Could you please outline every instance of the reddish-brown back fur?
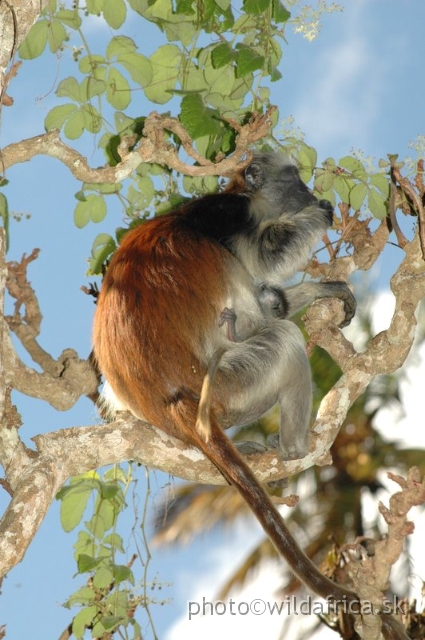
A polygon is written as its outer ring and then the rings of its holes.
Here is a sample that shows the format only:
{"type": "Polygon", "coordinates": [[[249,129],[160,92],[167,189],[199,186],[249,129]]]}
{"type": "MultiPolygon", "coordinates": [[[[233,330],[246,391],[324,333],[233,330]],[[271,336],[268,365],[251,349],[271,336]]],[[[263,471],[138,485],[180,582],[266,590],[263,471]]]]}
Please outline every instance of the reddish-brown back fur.
{"type": "Polygon", "coordinates": [[[94,338],[95,354],[100,367],[120,400],[137,415],[141,415],[163,429],[187,441],[185,436],[170,418],[169,407],[182,393],[199,396],[208,361],[208,339],[218,325],[219,314],[224,306],[227,287],[225,276],[226,251],[218,245],[202,238],[182,226],[181,214],[174,213],[150,221],[128,232],[113,258],[106,274],[98,301],[94,325],[94,338]]]}

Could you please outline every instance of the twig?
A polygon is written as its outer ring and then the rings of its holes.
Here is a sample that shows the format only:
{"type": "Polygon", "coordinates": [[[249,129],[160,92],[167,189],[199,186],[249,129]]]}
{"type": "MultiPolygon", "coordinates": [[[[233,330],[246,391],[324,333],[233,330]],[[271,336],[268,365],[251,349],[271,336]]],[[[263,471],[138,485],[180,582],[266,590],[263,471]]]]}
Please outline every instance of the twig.
{"type": "Polygon", "coordinates": [[[236,148],[232,155],[214,163],[207,161],[198,154],[188,133],[177,119],[163,116],[153,112],[146,118],[143,136],[136,150],[130,152],[114,167],[106,166],[92,169],[88,164],[87,159],[60,139],[58,130],[53,130],[45,134],[9,145],[2,150],[0,160],[4,170],[18,163],[25,162],[38,155],[47,155],[62,161],[79,181],[97,183],[119,183],[127,177],[142,163],[157,163],[191,176],[227,175],[239,167],[243,157],[249,151],[249,146],[266,135],[271,127],[271,114],[275,108],[271,108],[264,115],[254,114],[248,123],[243,125],[233,122],[232,126],[237,130],[236,148]],[[180,139],[185,150],[200,166],[189,165],[179,158],[177,148],[170,143],[166,135],[166,131],[174,131],[180,139]]]}
{"type": "Polygon", "coordinates": [[[425,211],[422,199],[408,179],[402,176],[398,167],[392,167],[392,172],[395,178],[407,195],[408,194],[415,205],[418,217],[419,235],[422,253],[422,257],[425,261],[425,211]]]}

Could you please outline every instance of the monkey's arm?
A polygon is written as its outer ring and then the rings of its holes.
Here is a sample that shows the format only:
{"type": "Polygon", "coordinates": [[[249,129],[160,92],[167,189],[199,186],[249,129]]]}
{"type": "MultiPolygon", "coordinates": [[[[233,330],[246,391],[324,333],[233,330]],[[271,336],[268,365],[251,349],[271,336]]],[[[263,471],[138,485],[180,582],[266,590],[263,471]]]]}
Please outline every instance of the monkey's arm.
{"type": "Polygon", "coordinates": [[[253,264],[253,257],[246,253],[239,256],[251,272],[257,275],[264,274],[264,281],[279,284],[284,280],[288,279],[306,263],[314,246],[316,246],[332,223],[333,217],[333,207],[328,201],[323,200],[304,209],[293,215],[281,215],[277,220],[269,221],[259,225],[256,256],[257,264],[253,264]]]}
{"type": "Polygon", "coordinates": [[[347,326],[355,314],[356,306],[356,300],[346,283],[338,281],[332,282],[311,282],[299,284],[285,289],[284,293],[288,307],[288,316],[292,315],[304,307],[309,305],[317,299],[326,298],[338,298],[343,302],[345,315],[344,321],[339,325],[342,327],[347,326]]]}

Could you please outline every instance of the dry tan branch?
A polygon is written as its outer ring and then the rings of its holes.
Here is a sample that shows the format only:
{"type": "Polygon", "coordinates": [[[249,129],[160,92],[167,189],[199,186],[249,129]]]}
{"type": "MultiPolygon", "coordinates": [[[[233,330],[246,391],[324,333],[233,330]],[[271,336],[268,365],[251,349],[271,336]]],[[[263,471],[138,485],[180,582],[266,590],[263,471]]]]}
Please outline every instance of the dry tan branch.
{"type": "Polygon", "coordinates": [[[406,537],[413,532],[414,526],[406,517],[411,508],[425,503],[425,479],[421,479],[418,468],[411,468],[408,473],[407,480],[393,474],[388,474],[389,478],[399,484],[402,490],[391,497],[388,509],[381,502],[380,511],[388,526],[388,535],[385,539],[375,543],[373,555],[363,555],[362,562],[353,562],[350,573],[356,591],[362,600],[370,603],[372,611],[362,617],[358,630],[364,640],[374,640],[379,637],[380,627],[380,618],[377,614],[382,608],[384,604],[382,594],[387,590],[391,568],[401,555],[406,537]]]}
{"type": "MultiPolygon", "coordinates": [[[[421,192],[418,193],[408,179],[402,176],[399,168],[395,166],[392,169],[393,175],[402,189],[414,204],[418,217],[419,235],[422,251],[422,257],[425,261],[425,210],[421,192]]],[[[416,181],[420,186],[420,178],[418,177],[416,181]]]]}
{"type": "Polygon", "coordinates": [[[100,183],[118,183],[125,179],[142,163],[158,163],[189,176],[226,175],[233,172],[239,165],[252,144],[266,135],[271,127],[270,115],[274,109],[270,109],[264,116],[254,115],[246,125],[233,124],[237,129],[236,149],[231,157],[223,159],[215,164],[205,160],[197,153],[187,132],[177,119],[162,116],[154,112],[145,119],[144,136],[140,141],[137,149],[122,157],[122,161],[115,167],[106,166],[92,169],[88,164],[87,159],[60,139],[58,130],[53,130],[45,134],[9,145],[2,150],[0,161],[3,171],[16,164],[28,161],[38,155],[46,155],[57,159],[67,166],[75,178],[83,182],[100,183]],[[167,140],[167,131],[173,131],[180,139],[187,154],[202,166],[192,166],[182,161],[175,146],[167,140]]]}

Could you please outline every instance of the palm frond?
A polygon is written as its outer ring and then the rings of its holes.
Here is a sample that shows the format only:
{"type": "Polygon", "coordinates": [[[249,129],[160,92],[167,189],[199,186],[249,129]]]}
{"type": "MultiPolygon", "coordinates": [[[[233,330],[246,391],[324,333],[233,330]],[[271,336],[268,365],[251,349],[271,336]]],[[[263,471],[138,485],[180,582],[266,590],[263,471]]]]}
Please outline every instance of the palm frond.
{"type": "Polygon", "coordinates": [[[197,535],[210,530],[215,526],[232,522],[243,513],[248,514],[248,509],[243,500],[233,487],[219,486],[210,486],[191,484],[184,484],[176,488],[172,503],[167,501],[162,504],[156,516],[155,527],[154,544],[170,544],[177,543],[186,544],[197,535]]]}

